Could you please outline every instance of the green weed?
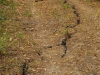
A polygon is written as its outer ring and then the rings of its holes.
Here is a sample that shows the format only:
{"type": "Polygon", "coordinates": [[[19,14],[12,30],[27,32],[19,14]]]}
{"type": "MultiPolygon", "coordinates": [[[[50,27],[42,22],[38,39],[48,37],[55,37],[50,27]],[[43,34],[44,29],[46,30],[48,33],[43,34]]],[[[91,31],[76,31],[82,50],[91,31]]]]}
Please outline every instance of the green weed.
{"type": "Polygon", "coordinates": [[[12,0],[0,0],[0,5],[4,6],[8,6],[9,9],[9,7],[13,9],[14,9],[14,7],[18,4],[16,3],[12,0]]]}
{"type": "Polygon", "coordinates": [[[0,7],[1,5],[0,12],[0,27],[3,21],[4,22],[6,20],[8,20],[12,17],[11,16],[15,14],[15,9],[14,7],[18,4],[16,3],[12,0],[0,0],[0,7]],[[12,10],[13,8],[14,10],[12,10]]]}
{"type": "Polygon", "coordinates": [[[24,37],[26,36],[22,33],[17,33],[16,36],[22,39],[26,38],[24,37]]]}
{"type": "Polygon", "coordinates": [[[9,5],[12,9],[15,9],[15,6],[17,6],[17,3],[16,3],[12,0],[9,5]]]}
{"type": "Polygon", "coordinates": [[[35,45],[36,45],[36,42],[33,41],[32,44],[35,45]]]}
{"type": "Polygon", "coordinates": [[[36,53],[40,56],[42,52],[40,49],[35,51],[37,52],[36,53]]]}
{"type": "Polygon", "coordinates": [[[3,10],[5,9],[0,8],[0,25],[3,21],[7,20],[7,11],[3,10]]]}
{"type": "Polygon", "coordinates": [[[55,8],[52,12],[53,17],[54,16],[57,15],[57,10],[55,8]]]}
{"type": "Polygon", "coordinates": [[[59,31],[59,34],[63,34],[63,31],[59,31]]]}
{"type": "Polygon", "coordinates": [[[65,9],[70,8],[70,5],[68,4],[64,4],[66,5],[63,5],[64,10],[65,9]]]}
{"type": "Polygon", "coordinates": [[[65,35],[66,33],[66,35],[69,34],[69,25],[66,25],[65,35]]]}
{"type": "Polygon", "coordinates": [[[5,0],[0,0],[0,4],[5,5],[9,5],[9,1],[5,0]]]}
{"type": "Polygon", "coordinates": [[[3,34],[0,38],[0,51],[6,50],[9,39],[10,35],[7,33],[3,33],[3,34]]]}
{"type": "Polygon", "coordinates": [[[69,33],[68,28],[66,28],[65,33],[67,36],[69,33]]]}
{"type": "Polygon", "coordinates": [[[24,14],[24,16],[31,17],[32,17],[32,15],[29,11],[25,11],[24,14]]]}

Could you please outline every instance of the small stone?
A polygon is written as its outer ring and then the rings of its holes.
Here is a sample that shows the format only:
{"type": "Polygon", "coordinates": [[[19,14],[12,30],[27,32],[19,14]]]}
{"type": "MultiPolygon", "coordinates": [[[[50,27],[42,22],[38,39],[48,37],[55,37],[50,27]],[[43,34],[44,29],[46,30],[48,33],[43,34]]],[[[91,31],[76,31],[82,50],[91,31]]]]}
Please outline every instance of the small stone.
{"type": "Polygon", "coordinates": [[[33,69],[32,69],[33,72],[37,71],[33,69]]]}
{"type": "Polygon", "coordinates": [[[9,41],[12,41],[12,38],[10,37],[9,41]]]}
{"type": "Polygon", "coordinates": [[[55,65],[57,62],[54,62],[55,65]]]}

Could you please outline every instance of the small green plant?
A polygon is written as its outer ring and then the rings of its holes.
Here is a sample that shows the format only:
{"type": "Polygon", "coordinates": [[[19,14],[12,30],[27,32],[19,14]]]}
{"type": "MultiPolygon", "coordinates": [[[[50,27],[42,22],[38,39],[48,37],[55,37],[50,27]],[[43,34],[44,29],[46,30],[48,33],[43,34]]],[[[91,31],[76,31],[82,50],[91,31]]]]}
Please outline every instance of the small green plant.
{"type": "Polygon", "coordinates": [[[52,12],[53,17],[54,16],[57,15],[57,10],[55,8],[52,12]]]}
{"type": "Polygon", "coordinates": [[[66,28],[65,34],[67,34],[65,35],[69,34],[68,28],[66,28]]]}
{"type": "Polygon", "coordinates": [[[31,17],[32,17],[32,13],[28,12],[30,11],[25,11],[24,14],[24,16],[31,17]]]}
{"type": "Polygon", "coordinates": [[[15,11],[10,11],[15,8],[14,7],[17,5],[15,3],[13,0],[0,0],[0,6],[1,8],[0,8],[0,27],[2,22],[4,22],[5,20],[8,20],[8,17],[10,19],[11,16],[15,13],[15,11]],[[10,9],[11,9],[11,10],[10,9]],[[10,17],[9,16],[10,16],[10,17]]]}
{"type": "Polygon", "coordinates": [[[0,0],[0,4],[4,6],[8,6],[12,8],[13,9],[17,4],[12,0],[0,0]]]}
{"type": "Polygon", "coordinates": [[[59,34],[63,34],[63,32],[61,31],[59,31],[59,34]]]}
{"type": "Polygon", "coordinates": [[[15,9],[15,7],[17,4],[12,0],[9,5],[12,9],[15,9]]]}
{"type": "Polygon", "coordinates": [[[0,0],[0,4],[4,5],[8,5],[10,3],[6,0],[0,0]]]}
{"type": "Polygon", "coordinates": [[[42,52],[41,50],[36,50],[36,53],[40,56],[42,52]]]}
{"type": "Polygon", "coordinates": [[[12,12],[8,9],[10,8],[14,8],[14,4],[15,5],[13,1],[14,0],[0,0],[0,8],[1,6],[0,11],[0,53],[3,52],[3,53],[7,51],[6,50],[9,40],[9,36],[10,37],[8,32],[7,34],[7,30],[6,32],[7,28],[6,25],[2,24],[7,20],[8,20],[9,14],[12,12]]]}
{"type": "Polygon", "coordinates": [[[10,37],[8,33],[3,33],[3,34],[0,38],[0,52],[3,51],[5,51],[7,47],[7,45],[9,41],[9,37],[10,37]]]}
{"type": "Polygon", "coordinates": [[[68,26],[65,31],[65,37],[66,39],[70,39],[71,38],[71,34],[69,32],[68,26]]]}
{"type": "Polygon", "coordinates": [[[7,20],[7,11],[6,11],[1,8],[0,9],[0,25],[3,21],[7,20]]]}
{"type": "Polygon", "coordinates": [[[69,25],[66,25],[66,27],[65,34],[69,34],[69,25]]]}
{"type": "Polygon", "coordinates": [[[36,42],[33,41],[32,44],[35,45],[36,45],[36,42]]]}
{"type": "Polygon", "coordinates": [[[17,33],[16,36],[22,39],[26,38],[24,37],[26,36],[22,33],[17,33]]]}
{"type": "Polygon", "coordinates": [[[70,5],[68,4],[64,4],[66,5],[63,5],[64,10],[65,9],[70,8],[70,5]]]}

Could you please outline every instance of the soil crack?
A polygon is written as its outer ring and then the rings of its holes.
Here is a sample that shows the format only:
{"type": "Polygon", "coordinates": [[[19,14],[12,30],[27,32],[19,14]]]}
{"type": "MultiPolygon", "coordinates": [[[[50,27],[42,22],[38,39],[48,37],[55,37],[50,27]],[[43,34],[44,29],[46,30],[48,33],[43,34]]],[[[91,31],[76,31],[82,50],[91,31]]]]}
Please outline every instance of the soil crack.
{"type": "MultiPolygon", "coordinates": [[[[66,43],[67,39],[70,39],[72,37],[70,36],[78,32],[77,31],[75,28],[75,27],[80,24],[80,18],[79,13],[78,13],[76,8],[74,7],[76,6],[71,5],[71,8],[75,11],[73,13],[76,15],[77,19],[76,20],[77,24],[73,26],[68,26],[65,28],[74,28],[75,32],[71,34],[67,34],[64,39],[62,39],[61,45],[63,45],[65,49],[64,52],[64,53],[61,57],[63,58],[66,54],[67,48],[66,43]]],[[[64,2],[64,4],[68,2],[65,0],[64,0],[63,4],[64,2]]],[[[70,5],[70,4],[69,3],[69,5],[70,5]]]]}
{"type": "Polygon", "coordinates": [[[20,75],[27,75],[28,65],[25,61],[22,66],[22,74],[20,75]]]}

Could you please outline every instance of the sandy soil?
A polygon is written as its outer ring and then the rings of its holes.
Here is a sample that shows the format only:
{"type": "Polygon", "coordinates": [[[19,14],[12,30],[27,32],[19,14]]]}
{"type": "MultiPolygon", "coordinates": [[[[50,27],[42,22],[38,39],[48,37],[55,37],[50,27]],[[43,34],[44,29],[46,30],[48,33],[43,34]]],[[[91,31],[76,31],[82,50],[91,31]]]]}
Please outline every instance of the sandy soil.
{"type": "Polygon", "coordinates": [[[7,60],[10,62],[5,63],[5,61],[4,59],[0,60],[0,61],[3,61],[0,63],[6,66],[2,66],[1,69],[1,73],[0,75],[100,75],[100,45],[100,18],[100,10],[98,2],[90,2],[82,0],[67,0],[67,1],[64,5],[63,1],[59,0],[42,0],[44,1],[40,1],[36,2],[32,1],[32,6],[30,7],[32,15],[31,19],[23,19],[24,23],[22,21],[24,29],[25,30],[23,30],[26,36],[27,41],[28,39],[28,44],[26,45],[20,45],[17,51],[14,50],[14,54],[16,51],[18,55],[14,56],[8,58],[13,58],[11,62],[11,60],[7,60]],[[65,45],[61,44],[65,38],[66,43],[65,45]],[[9,64],[7,65],[4,64],[9,64]]]}

